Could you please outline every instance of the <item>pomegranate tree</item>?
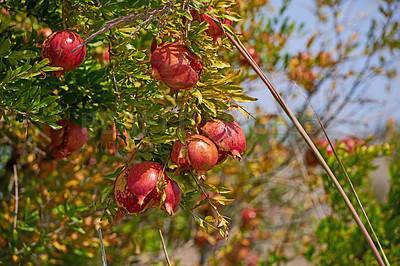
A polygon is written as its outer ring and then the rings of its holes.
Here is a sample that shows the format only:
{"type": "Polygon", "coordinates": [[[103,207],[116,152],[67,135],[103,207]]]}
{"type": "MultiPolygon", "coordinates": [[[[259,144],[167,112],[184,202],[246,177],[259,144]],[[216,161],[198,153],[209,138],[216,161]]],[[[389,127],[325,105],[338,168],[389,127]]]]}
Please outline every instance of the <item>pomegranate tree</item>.
{"type": "Polygon", "coordinates": [[[50,136],[51,142],[50,147],[48,151],[50,155],[57,159],[67,156],[72,152],[77,151],[82,148],[82,147],[86,141],[87,137],[87,129],[76,124],[70,119],[64,119],[56,123],[62,127],[62,128],[58,130],[50,129],[50,136]]]}
{"type": "Polygon", "coordinates": [[[218,152],[217,148],[213,142],[209,138],[197,134],[193,134],[195,135],[190,135],[185,138],[185,144],[182,144],[179,140],[175,142],[171,154],[171,160],[181,168],[185,169],[189,169],[191,166],[198,174],[200,179],[205,180],[205,173],[211,169],[215,166],[218,160],[218,152]]]}
{"type": "Polygon", "coordinates": [[[50,61],[50,65],[56,67],[61,67],[64,69],[55,72],[56,77],[60,77],[65,71],[69,71],[74,69],[78,67],[83,61],[86,54],[86,50],[85,46],[80,47],[77,51],[71,53],[78,45],[82,44],[83,41],[79,34],[73,31],[68,30],[64,30],[55,32],[48,37],[42,44],[41,54],[43,58],[48,58],[50,61]]]}
{"type": "Polygon", "coordinates": [[[154,79],[161,80],[168,88],[169,86],[172,95],[176,95],[181,89],[187,90],[193,88],[198,81],[203,67],[202,61],[200,57],[192,52],[184,45],[177,43],[165,43],[156,48],[152,54],[151,59],[152,75],[154,79]]]}
{"type": "Polygon", "coordinates": [[[218,161],[219,163],[224,161],[228,155],[232,155],[234,159],[235,158],[241,159],[241,154],[245,151],[246,147],[246,142],[245,135],[242,129],[239,124],[234,121],[229,123],[221,120],[216,120],[205,123],[205,125],[201,127],[202,134],[206,136],[214,142],[218,146],[219,159],[218,161]]]}

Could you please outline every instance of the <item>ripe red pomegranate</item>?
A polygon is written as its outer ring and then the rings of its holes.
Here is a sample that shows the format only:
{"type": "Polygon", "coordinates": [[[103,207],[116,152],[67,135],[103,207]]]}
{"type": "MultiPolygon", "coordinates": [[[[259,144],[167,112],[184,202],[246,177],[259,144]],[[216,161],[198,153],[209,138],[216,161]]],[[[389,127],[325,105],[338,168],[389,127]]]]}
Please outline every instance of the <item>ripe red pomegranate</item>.
{"type": "MultiPolygon", "coordinates": [[[[115,126],[114,124],[112,128],[107,130],[107,129],[102,131],[100,137],[101,148],[103,149],[103,148],[107,150],[108,151],[110,155],[114,155],[118,150],[118,149],[122,150],[125,146],[125,142],[120,136],[118,131],[119,138],[118,136],[119,147],[117,147],[117,145],[115,141],[117,135],[117,131],[115,126]]],[[[127,142],[129,136],[127,131],[126,131],[122,134],[126,137],[125,138],[127,142]]]]}
{"type": "Polygon", "coordinates": [[[181,199],[181,190],[176,181],[175,181],[168,178],[166,179],[167,183],[165,190],[166,196],[164,204],[161,207],[161,209],[166,211],[170,216],[172,215],[179,210],[179,206],[181,199]]]}
{"type": "Polygon", "coordinates": [[[186,137],[186,143],[183,145],[179,140],[174,143],[173,149],[171,153],[171,160],[181,168],[188,169],[190,165],[199,175],[199,179],[205,180],[205,173],[216,165],[218,158],[218,152],[217,148],[213,142],[209,139],[205,137],[200,135],[194,134],[186,137]]]}
{"type": "Polygon", "coordinates": [[[163,170],[163,166],[155,162],[147,161],[146,162],[142,162],[131,167],[129,173],[127,180],[127,186],[133,194],[137,197],[139,206],[142,206],[145,201],[147,196],[155,189],[156,189],[158,181],[166,180],[166,176],[163,170]]]}
{"type": "MultiPolygon", "coordinates": [[[[191,10],[191,14],[192,16],[194,21],[199,21],[200,23],[204,21],[208,21],[208,28],[206,31],[207,35],[208,35],[213,38],[214,42],[215,43],[219,45],[221,44],[221,39],[224,34],[223,30],[213,21],[210,17],[203,13],[199,14],[198,12],[193,9],[191,10]]],[[[232,21],[230,21],[226,19],[222,20],[222,24],[226,24],[232,26],[232,21]]],[[[212,10],[212,6],[207,8],[208,11],[212,10]]],[[[231,9],[227,9],[228,12],[231,9]]]]}
{"type": "Polygon", "coordinates": [[[82,147],[86,141],[87,137],[87,129],[76,124],[70,119],[64,119],[56,123],[63,127],[58,130],[51,129],[50,134],[51,144],[49,150],[49,154],[53,156],[54,158],[59,159],[63,157],[67,156],[72,152],[77,151],[82,148],[82,147]]]}
{"type": "Polygon", "coordinates": [[[245,135],[242,129],[235,121],[230,123],[220,120],[215,120],[206,123],[202,128],[201,126],[202,134],[209,138],[217,145],[220,159],[219,160],[221,163],[227,155],[223,153],[227,153],[235,158],[241,159],[241,154],[245,151],[246,147],[246,142],[245,135]]]}
{"type": "Polygon", "coordinates": [[[165,43],[156,48],[152,54],[150,62],[152,67],[152,74],[153,78],[160,80],[167,86],[169,87],[172,95],[177,94],[179,90],[183,89],[187,90],[192,88],[198,81],[203,68],[203,64],[200,57],[192,52],[184,45],[177,43],[165,43]]]}
{"type": "Polygon", "coordinates": [[[52,34],[43,42],[41,52],[43,58],[49,58],[51,66],[57,67],[61,67],[64,69],[55,72],[56,77],[60,77],[65,71],[69,71],[74,69],[78,67],[83,61],[86,54],[86,50],[85,46],[83,46],[73,53],[69,53],[83,42],[80,36],[75,32],[68,30],[64,30],[62,31],[57,31],[52,34]]]}
{"type": "MultiPolygon", "coordinates": [[[[128,182],[128,176],[130,172],[131,168],[128,168],[122,172],[116,179],[114,183],[114,197],[118,207],[119,207],[119,210],[124,210],[128,213],[138,213],[142,212],[148,208],[151,203],[151,197],[147,198],[143,204],[139,206],[138,199],[129,188],[127,184],[128,182]]],[[[119,211],[119,213],[126,213],[123,211],[119,211]]]]}

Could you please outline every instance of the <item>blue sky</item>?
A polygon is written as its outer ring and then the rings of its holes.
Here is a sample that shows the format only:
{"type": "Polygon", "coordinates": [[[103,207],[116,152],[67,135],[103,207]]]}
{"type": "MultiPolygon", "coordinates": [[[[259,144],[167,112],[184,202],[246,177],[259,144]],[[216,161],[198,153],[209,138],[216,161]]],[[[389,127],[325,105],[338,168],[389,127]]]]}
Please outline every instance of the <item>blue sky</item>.
{"type": "MultiPolygon", "coordinates": [[[[391,88],[390,92],[386,89],[388,82],[380,78],[370,80],[357,90],[355,97],[376,101],[374,104],[366,104],[362,106],[348,108],[342,111],[342,119],[351,118],[355,119],[354,124],[341,126],[340,122],[331,129],[331,133],[335,135],[351,134],[365,136],[374,132],[377,127],[383,127],[390,116],[400,122],[400,82],[398,78],[390,82],[391,88]],[[361,110],[359,108],[365,108],[360,118],[352,115],[361,110]]],[[[379,1],[368,1],[356,0],[354,1],[347,1],[343,6],[341,20],[344,26],[344,34],[350,36],[351,34],[358,33],[361,40],[365,39],[366,33],[369,27],[368,20],[373,17],[377,19],[378,23],[382,21],[378,9],[379,1]]],[[[305,51],[306,39],[316,31],[323,31],[327,39],[333,37],[330,31],[333,27],[328,27],[326,33],[324,32],[326,25],[317,25],[316,18],[312,11],[314,9],[312,5],[313,1],[301,0],[293,1],[287,13],[291,19],[297,22],[301,22],[305,24],[305,32],[304,36],[298,36],[290,41],[286,49],[293,54],[299,51],[305,51]]],[[[249,94],[259,99],[259,101],[253,104],[247,104],[251,112],[257,104],[267,112],[276,112],[278,108],[267,88],[259,80],[251,83],[253,87],[259,88],[249,94]]],[[[326,105],[326,92],[322,92],[312,99],[312,103],[316,109],[323,109],[326,105]]],[[[266,73],[275,85],[278,90],[287,90],[288,84],[281,86],[281,77],[275,73],[266,73]]],[[[298,96],[295,100],[290,97],[285,99],[289,106],[292,110],[301,105],[306,101],[302,98],[298,96]]],[[[346,90],[351,84],[345,82],[338,84],[337,90],[346,90]]],[[[281,0],[272,0],[271,5],[276,11],[281,4],[281,0]]],[[[398,67],[400,65],[399,52],[397,50],[395,59],[398,67]]],[[[294,85],[290,87],[290,93],[296,93],[297,90],[294,85]]],[[[357,61],[351,66],[357,68],[361,61],[357,61]]],[[[328,88],[324,88],[324,91],[331,90],[328,88]]],[[[265,13],[271,12],[269,8],[265,13]]],[[[314,46],[318,49],[318,43],[314,46]]]]}

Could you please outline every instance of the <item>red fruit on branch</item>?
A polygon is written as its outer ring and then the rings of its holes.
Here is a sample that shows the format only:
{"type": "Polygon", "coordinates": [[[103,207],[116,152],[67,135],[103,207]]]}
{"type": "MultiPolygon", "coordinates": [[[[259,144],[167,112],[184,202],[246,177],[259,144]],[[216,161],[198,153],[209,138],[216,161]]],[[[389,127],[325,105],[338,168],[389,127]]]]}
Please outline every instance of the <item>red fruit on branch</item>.
{"type": "MultiPolygon", "coordinates": [[[[208,22],[208,28],[206,31],[207,35],[208,35],[213,38],[214,42],[220,45],[221,43],[221,39],[224,34],[223,30],[219,27],[215,21],[204,13],[199,14],[198,12],[193,9],[190,11],[194,21],[197,21],[201,23],[201,22],[206,21],[208,22]]],[[[222,24],[224,24],[232,26],[232,21],[230,21],[226,19],[222,20],[222,24]]],[[[213,8],[209,7],[207,9],[208,11],[213,10],[211,9],[213,8]]],[[[227,9],[228,12],[231,9],[227,9]]],[[[216,19],[215,15],[213,19],[216,19]]]]}
{"type": "Polygon", "coordinates": [[[182,144],[179,140],[175,142],[171,156],[172,161],[180,167],[186,169],[190,166],[198,173],[200,179],[205,180],[205,173],[211,169],[215,166],[218,160],[218,152],[217,148],[213,142],[209,139],[205,137],[200,135],[194,134],[186,137],[186,143],[182,144]]]}
{"type": "Polygon", "coordinates": [[[177,43],[166,43],[155,49],[151,57],[152,74],[153,78],[160,80],[167,86],[169,87],[172,95],[176,94],[183,89],[187,90],[192,88],[198,81],[203,68],[203,64],[200,57],[192,52],[184,45],[177,43]]]}
{"type": "Polygon", "coordinates": [[[227,153],[235,158],[241,159],[241,154],[245,151],[246,147],[246,142],[245,135],[242,129],[235,121],[230,123],[220,120],[215,120],[206,123],[202,128],[201,126],[202,134],[209,138],[217,145],[220,159],[219,160],[221,163],[227,155],[223,153],[227,153]]]}
{"type": "Polygon", "coordinates": [[[48,58],[50,61],[50,65],[56,67],[61,67],[64,69],[55,72],[56,77],[60,77],[65,71],[69,71],[74,69],[78,67],[83,61],[86,54],[86,49],[84,45],[76,51],[72,53],[70,52],[83,42],[80,36],[75,32],[68,30],[64,30],[62,31],[57,31],[52,34],[43,42],[41,52],[43,58],[48,58]]]}
{"type": "Polygon", "coordinates": [[[161,207],[161,209],[166,211],[170,216],[172,215],[179,210],[179,206],[181,199],[181,190],[176,181],[175,181],[168,178],[166,179],[167,183],[165,190],[166,196],[164,204],[161,207]]]}
{"type": "Polygon", "coordinates": [[[147,198],[143,204],[139,206],[138,199],[129,188],[127,184],[128,182],[128,177],[130,170],[129,168],[121,173],[116,179],[114,183],[114,197],[118,207],[126,211],[119,211],[119,213],[138,213],[142,212],[148,208],[151,203],[152,198],[147,198]]]}
{"type": "Polygon", "coordinates": [[[146,202],[146,198],[151,198],[151,193],[157,186],[158,181],[166,180],[166,176],[163,170],[163,166],[154,162],[148,161],[139,163],[131,167],[127,179],[127,186],[133,194],[138,200],[138,204],[141,206],[146,202]]]}
{"type": "Polygon", "coordinates": [[[59,159],[63,157],[67,156],[72,152],[80,150],[86,141],[87,137],[87,129],[76,124],[70,119],[64,119],[56,123],[63,127],[58,130],[51,129],[50,134],[51,144],[49,150],[49,154],[53,156],[54,158],[59,159]]]}

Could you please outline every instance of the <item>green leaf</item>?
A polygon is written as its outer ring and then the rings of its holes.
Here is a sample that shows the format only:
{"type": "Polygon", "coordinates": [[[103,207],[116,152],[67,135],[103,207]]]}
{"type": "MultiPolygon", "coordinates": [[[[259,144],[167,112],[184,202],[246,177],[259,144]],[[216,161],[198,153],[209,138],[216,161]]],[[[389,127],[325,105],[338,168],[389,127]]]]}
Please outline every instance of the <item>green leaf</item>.
{"type": "Polygon", "coordinates": [[[177,136],[180,142],[183,144],[185,143],[186,134],[185,131],[180,128],[177,128],[177,136]]]}
{"type": "Polygon", "coordinates": [[[230,97],[234,100],[240,102],[252,102],[257,101],[257,99],[249,96],[243,93],[234,93],[236,94],[231,94],[230,97]]]}
{"type": "Polygon", "coordinates": [[[114,173],[104,176],[105,179],[113,178],[117,177],[125,166],[121,166],[117,168],[114,173]]]}
{"type": "Polygon", "coordinates": [[[202,106],[205,106],[215,117],[216,113],[216,108],[214,103],[213,105],[213,103],[209,101],[204,99],[203,102],[202,106]]]}
{"type": "Polygon", "coordinates": [[[206,216],[204,219],[205,222],[212,224],[215,222],[215,218],[211,216],[206,216]]]}

